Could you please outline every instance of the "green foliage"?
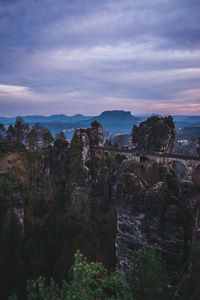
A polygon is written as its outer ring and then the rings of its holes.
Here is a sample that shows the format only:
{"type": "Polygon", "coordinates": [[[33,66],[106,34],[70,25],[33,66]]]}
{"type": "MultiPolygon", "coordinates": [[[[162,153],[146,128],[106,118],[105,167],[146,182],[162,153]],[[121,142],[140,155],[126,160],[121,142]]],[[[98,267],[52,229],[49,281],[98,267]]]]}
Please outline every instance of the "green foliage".
{"type": "Polygon", "coordinates": [[[82,148],[81,143],[79,137],[76,132],[75,133],[72,140],[70,145],[69,156],[69,163],[70,173],[72,181],[77,181],[81,172],[83,168],[82,155],[82,148]]]}
{"type": "Polygon", "coordinates": [[[125,287],[121,277],[115,273],[108,275],[106,270],[101,263],[92,263],[88,264],[82,254],[78,251],[75,255],[75,262],[71,272],[72,278],[68,292],[69,299],[81,299],[85,300],[100,299],[129,299],[130,295],[125,287]]]}
{"type": "Polygon", "coordinates": [[[180,286],[181,286],[179,293],[179,298],[177,299],[184,300],[189,299],[196,300],[200,299],[200,284],[199,286],[200,278],[200,242],[196,240],[194,240],[188,242],[189,252],[189,258],[187,262],[183,271],[182,278],[180,286]]]}
{"type": "MultiPolygon", "coordinates": [[[[76,251],[74,265],[70,271],[71,275],[71,280],[69,283],[63,280],[61,288],[57,285],[53,279],[51,279],[49,284],[46,284],[45,279],[41,276],[35,281],[30,279],[27,284],[27,300],[48,300],[52,299],[57,300],[73,300],[112,300],[116,299],[121,300],[131,300],[132,298],[128,290],[125,286],[121,277],[121,276],[115,273],[108,275],[106,270],[101,263],[87,263],[86,258],[84,258],[80,251],[76,251]]],[[[14,298],[10,297],[10,300],[17,300],[15,295],[14,298]]]]}
{"type": "Polygon", "coordinates": [[[46,131],[43,135],[42,139],[43,137],[43,146],[46,148],[51,145],[51,142],[52,144],[54,140],[53,136],[52,136],[50,131],[46,131]]]}
{"type": "Polygon", "coordinates": [[[0,272],[1,294],[1,299],[6,299],[6,297],[9,293],[16,292],[18,288],[23,286],[24,277],[23,254],[22,233],[22,229],[19,225],[17,215],[11,210],[8,217],[7,215],[8,220],[8,224],[5,224],[1,235],[0,244],[0,272]]]}
{"type": "Polygon", "coordinates": [[[0,124],[0,141],[2,139],[2,135],[5,131],[5,128],[3,124],[1,122],[0,124]]]}
{"type": "Polygon", "coordinates": [[[0,132],[4,132],[5,130],[5,128],[3,124],[1,122],[0,125],[0,132]]]}
{"type": "Polygon", "coordinates": [[[9,125],[7,132],[7,137],[8,141],[13,142],[14,142],[15,136],[15,131],[12,125],[9,125]]]}
{"type": "Polygon", "coordinates": [[[142,249],[134,251],[133,259],[131,269],[127,274],[127,280],[134,296],[135,296],[137,300],[152,299],[152,300],[159,299],[163,299],[163,295],[161,292],[163,287],[164,279],[165,279],[163,267],[161,259],[157,256],[154,249],[149,249],[144,247],[142,249]]]}
{"type": "Polygon", "coordinates": [[[28,134],[26,140],[27,144],[29,149],[32,150],[37,149],[38,141],[38,136],[36,131],[35,128],[32,128],[28,134]]]}
{"type": "Polygon", "coordinates": [[[66,137],[63,131],[59,132],[61,133],[56,134],[56,140],[60,140],[64,142],[65,140],[66,142],[66,137]]]}
{"type": "Polygon", "coordinates": [[[15,173],[10,169],[7,170],[7,171],[0,175],[0,204],[3,205],[8,205],[9,203],[10,202],[15,199],[15,192],[16,184],[17,182],[15,173]]]}
{"type": "Polygon", "coordinates": [[[22,141],[24,137],[24,133],[25,125],[23,119],[21,117],[17,117],[16,120],[14,127],[15,131],[16,142],[18,143],[22,141]]]}

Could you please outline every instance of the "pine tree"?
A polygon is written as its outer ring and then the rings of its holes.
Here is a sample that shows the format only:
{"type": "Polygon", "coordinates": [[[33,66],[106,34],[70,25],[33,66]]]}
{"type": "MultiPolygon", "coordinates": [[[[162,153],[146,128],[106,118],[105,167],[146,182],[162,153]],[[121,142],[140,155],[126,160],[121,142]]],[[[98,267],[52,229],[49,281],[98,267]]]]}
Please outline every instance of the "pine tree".
{"type": "Polygon", "coordinates": [[[22,142],[22,141],[24,138],[24,133],[25,125],[23,119],[21,117],[17,117],[16,120],[14,127],[15,131],[16,141],[18,143],[22,142]]]}
{"type": "Polygon", "coordinates": [[[53,143],[54,139],[50,131],[46,131],[43,135],[42,140],[43,138],[43,144],[44,148],[47,148],[48,147],[53,143]]]}
{"type": "Polygon", "coordinates": [[[7,138],[9,142],[13,143],[15,140],[15,136],[16,136],[14,127],[12,126],[14,125],[9,125],[7,132],[7,138]]]}
{"type": "Polygon", "coordinates": [[[35,128],[32,128],[30,132],[28,134],[26,140],[28,147],[30,150],[34,150],[37,149],[38,145],[38,136],[36,131],[35,128]]]}

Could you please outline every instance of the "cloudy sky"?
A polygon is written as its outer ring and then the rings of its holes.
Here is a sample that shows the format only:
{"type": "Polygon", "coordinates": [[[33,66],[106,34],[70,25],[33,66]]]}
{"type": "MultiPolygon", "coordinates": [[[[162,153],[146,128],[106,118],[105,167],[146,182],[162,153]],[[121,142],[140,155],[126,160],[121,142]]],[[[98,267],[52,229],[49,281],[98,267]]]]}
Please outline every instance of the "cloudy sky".
{"type": "Polygon", "coordinates": [[[105,110],[117,109],[130,110],[133,114],[150,113],[173,114],[200,114],[200,0],[67,0],[0,0],[0,116],[9,116],[31,114],[41,114],[48,115],[56,113],[63,113],[69,115],[80,113],[91,115],[97,114],[105,110]]]}

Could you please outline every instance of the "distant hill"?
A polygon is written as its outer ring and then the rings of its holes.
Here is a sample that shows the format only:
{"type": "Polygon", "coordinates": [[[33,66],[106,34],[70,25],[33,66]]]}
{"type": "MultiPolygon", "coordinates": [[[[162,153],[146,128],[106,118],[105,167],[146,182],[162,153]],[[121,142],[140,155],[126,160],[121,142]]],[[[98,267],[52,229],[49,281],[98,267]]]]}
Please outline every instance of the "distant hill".
{"type": "MultiPolygon", "coordinates": [[[[100,115],[96,116],[85,116],[81,114],[77,114],[73,116],[67,116],[63,114],[52,115],[47,117],[39,115],[27,116],[23,116],[24,121],[32,125],[39,122],[42,126],[46,127],[51,130],[54,135],[59,131],[64,130],[70,134],[66,133],[67,136],[71,137],[74,129],[82,127],[90,127],[91,122],[97,120],[102,123],[104,130],[113,133],[117,133],[130,132],[134,124],[135,124],[141,120],[137,117],[132,116],[130,112],[121,110],[115,110],[111,111],[103,111],[100,115]]],[[[6,125],[15,123],[15,118],[8,118],[0,117],[0,122],[6,125]]]]}
{"type": "MultiPolygon", "coordinates": [[[[128,111],[116,110],[112,110],[114,111],[106,111],[102,112],[99,116],[96,116],[90,119],[80,122],[80,127],[89,127],[91,122],[95,121],[93,120],[98,120],[102,125],[104,129],[105,130],[109,131],[112,133],[122,133],[131,131],[132,128],[134,124],[135,124],[141,121],[138,117],[132,116],[130,112],[128,111]]],[[[78,125],[77,122],[76,125],[78,125]]]]}
{"type": "MultiPolygon", "coordinates": [[[[22,116],[23,120],[28,123],[32,123],[51,122],[63,122],[74,123],[79,121],[86,120],[92,118],[92,116],[85,116],[81,114],[77,114],[73,116],[67,116],[63,114],[55,114],[50,116],[34,115],[26,116],[22,116]]],[[[6,124],[4,125],[10,124],[15,122],[16,117],[7,118],[5,117],[0,117],[0,123],[6,124]]]]}
{"type": "Polygon", "coordinates": [[[172,117],[174,117],[174,120],[176,128],[182,127],[199,126],[200,126],[200,116],[190,116],[184,115],[186,116],[180,116],[176,115],[172,117]]]}
{"type": "MultiPolygon", "coordinates": [[[[81,127],[85,128],[90,127],[91,121],[98,120],[103,126],[104,130],[107,134],[118,133],[130,133],[134,124],[137,124],[151,116],[146,114],[134,116],[129,111],[117,110],[112,110],[110,111],[103,111],[100,115],[94,116],[85,116],[81,114],[77,114],[73,116],[69,116],[62,114],[55,114],[50,116],[34,115],[27,116],[23,116],[24,121],[32,125],[39,123],[43,126],[51,130],[52,134],[54,135],[62,130],[64,130],[66,134],[67,138],[71,138],[75,129],[81,127]]],[[[200,127],[200,116],[184,116],[176,115],[173,116],[176,128],[189,127],[200,127]]],[[[4,117],[0,117],[0,123],[3,123],[4,125],[13,124],[15,123],[15,117],[8,118],[4,117]]]]}

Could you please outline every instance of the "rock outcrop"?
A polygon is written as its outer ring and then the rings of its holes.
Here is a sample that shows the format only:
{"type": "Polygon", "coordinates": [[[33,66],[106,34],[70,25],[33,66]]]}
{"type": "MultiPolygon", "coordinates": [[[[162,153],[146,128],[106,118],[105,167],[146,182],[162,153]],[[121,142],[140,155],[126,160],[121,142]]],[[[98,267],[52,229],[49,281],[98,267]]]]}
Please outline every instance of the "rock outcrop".
{"type": "Polygon", "coordinates": [[[200,155],[200,136],[199,138],[196,145],[196,152],[199,157],[200,155]]]}
{"type": "Polygon", "coordinates": [[[101,147],[105,146],[104,145],[103,128],[101,124],[101,123],[96,120],[97,121],[92,122],[91,124],[91,128],[88,128],[87,131],[89,138],[91,147],[97,147],[95,146],[101,147]]]}
{"type": "Polygon", "coordinates": [[[130,262],[133,258],[134,250],[144,247],[154,247],[163,258],[167,267],[169,278],[171,278],[171,284],[175,283],[179,278],[181,267],[183,265],[187,247],[187,241],[191,239],[198,232],[199,224],[197,224],[197,229],[195,229],[194,224],[196,218],[197,207],[200,202],[200,196],[195,190],[193,182],[183,181],[179,181],[173,172],[168,172],[166,168],[164,172],[159,165],[157,167],[158,171],[155,179],[157,182],[152,184],[152,178],[147,182],[143,181],[143,176],[148,170],[145,171],[143,165],[143,173],[138,171],[142,166],[133,166],[131,171],[131,163],[127,164],[123,160],[121,173],[116,176],[117,180],[114,192],[114,196],[117,202],[117,231],[116,246],[117,268],[123,273],[130,269],[130,262]]]}
{"type": "Polygon", "coordinates": [[[85,166],[89,163],[90,159],[90,142],[89,137],[87,131],[88,130],[84,128],[80,128],[75,131],[74,135],[76,135],[78,136],[81,143],[82,160],[84,166],[85,166]]]}
{"type": "Polygon", "coordinates": [[[175,129],[173,120],[172,116],[164,117],[153,116],[144,121],[140,123],[139,127],[136,125],[134,125],[131,133],[129,143],[129,147],[138,150],[149,152],[153,152],[172,153],[174,149],[175,129]]]}
{"type": "Polygon", "coordinates": [[[91,123],[91,128],[80,128],[76,129],[75,134],[76,135],[78,136],[81,143],[82,154],[82,158],[83,166],[87,166],[89,164],[91,157],[91,148],[96,147],[103,147],[104,145],[103,129],[102,124],[97,121],[95,121],[91,123]]]}

